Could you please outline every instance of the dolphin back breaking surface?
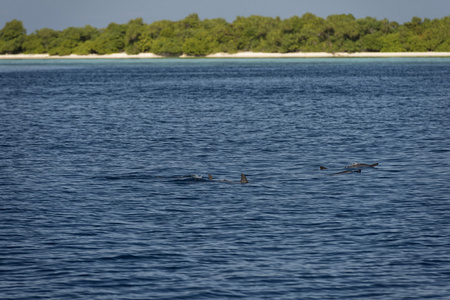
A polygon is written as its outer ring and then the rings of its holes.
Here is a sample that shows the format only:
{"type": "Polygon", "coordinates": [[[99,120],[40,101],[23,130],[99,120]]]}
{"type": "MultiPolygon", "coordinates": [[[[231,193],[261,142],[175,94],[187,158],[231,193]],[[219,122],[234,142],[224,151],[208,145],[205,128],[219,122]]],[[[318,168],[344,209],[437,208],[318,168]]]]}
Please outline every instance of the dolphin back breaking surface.
{"type": "Polygon", "coordinates": [[[241,178],[240,183],[248,183],[248,181],[245,175],[241,173],[241,178]]]}
{"type": "MultiPolygon", "coordinates": [[[[329,174],[327,175],[333,175],[346,174],[355,172],[357,173],[361,173],[361,168],[375,168],[379,163],[370,164],[358,163],[352,163],[352,164],[345,166],[344,169],[358,169],[356,170],[347,170],[335,173],[329,174]]],[[[322,166],[320,166],[319,169],[322,170],[326,170],[329,168],[322,166]]]]}
{"type": "MultiPolygon", "coordinates": [[[[212,180],[224,182],[228,182],[233,183],[231,182],[237,183],[236,181],[226,180],[217,180],[210,174],[208,174],[208,180],[212,180]]],[[[239,183],[248,183],[248,181],[246,177],[242,172],[241,175],[241,179],[239,183]]]]}
{"type": "Polygon", "coordinates": [[[347,168],[359,168],[364,167],[362,168],[367,167],[365,168],[369,167],[373,167],[372,168],[378,165],[378,163],[376,163],[369,165],[371,164],[357,163],[353,163],[350,165],[344,167],[347,168]]]}

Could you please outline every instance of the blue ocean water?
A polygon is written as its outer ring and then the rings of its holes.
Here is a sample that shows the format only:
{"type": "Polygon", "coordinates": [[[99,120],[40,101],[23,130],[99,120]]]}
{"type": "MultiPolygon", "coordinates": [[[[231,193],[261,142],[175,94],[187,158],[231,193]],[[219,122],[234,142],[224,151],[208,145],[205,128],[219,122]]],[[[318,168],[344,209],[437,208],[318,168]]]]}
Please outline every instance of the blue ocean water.
{"type": "Polygon", "coordinates": [[[186,59],[136,60],[0,60],[0,299],[450,299],[450,58],[380,59],[186,59]],[[328,176],[355,162],[380,165],[347,174],[328,176]],[[249,184],[239,184],[241,172],[247,176],[249,184]],[[216,180],[206,179],[209,172],[216,180]]]}

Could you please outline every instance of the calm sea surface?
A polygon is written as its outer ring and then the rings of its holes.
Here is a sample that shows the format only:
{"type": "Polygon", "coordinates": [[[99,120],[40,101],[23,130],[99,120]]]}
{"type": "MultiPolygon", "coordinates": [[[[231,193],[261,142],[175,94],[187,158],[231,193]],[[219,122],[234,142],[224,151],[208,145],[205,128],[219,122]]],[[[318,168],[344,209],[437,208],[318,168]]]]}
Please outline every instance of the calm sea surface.
{"type": "Polygon", "coordinates": [[[450,299],[450,58],[396,59],[248,59],[72,60],[0,61],[0,299],[450,299]],[[380,164],[375,168],[361,168],[362,172],[328,176],[353,163],[380,164]],[[241,172],[247,175],[249,184],[239,184],[241,172]],[[216,180],[207,180],[209,172],[216,180]]]}

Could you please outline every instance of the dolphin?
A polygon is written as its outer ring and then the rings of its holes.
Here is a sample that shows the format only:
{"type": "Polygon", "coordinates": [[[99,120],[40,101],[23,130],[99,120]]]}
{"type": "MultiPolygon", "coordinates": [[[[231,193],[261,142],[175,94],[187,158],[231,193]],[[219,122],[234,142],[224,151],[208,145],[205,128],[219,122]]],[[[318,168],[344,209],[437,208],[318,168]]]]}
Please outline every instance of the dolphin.
{"type": "MultiPolygon", "coordinates": [[[[360,163],[353,163],[353,164],[343,167],[346,168],[358,168],[371,167],[373,168],[378,165],[378,163],[372,164],[372,165],[360,163]]],[[[319,166],[320,170],[324,170],[329,169],[323,166],[319,166]]]]}
{"type": "Polygon", "coordinates": [[[372,164],[373,165],[358,163],[354,163],[352,164],[344,167],[347,168],[352,168],[367,167],[372,167],[372,168],[378,165],[378,163],[372,164]]]}
{"type": "Polygon", "coordinates": [[[240,183],[248,183],[248,181],[245,175],[241,173],[241,178],[240,183]]]}
{"type": "MultiPolygon", "coordinates": [[[[241,178],[240,183],[248,183],[248,181],[245,175],[241,173],[241,178]]],[[[213,176],[210,174],[208,174],[208,180],[215,180],[213,176]]],[[[228,182],[232,182],[234,181],[226,180],[219,180],[217,181],[228,182]]]]}

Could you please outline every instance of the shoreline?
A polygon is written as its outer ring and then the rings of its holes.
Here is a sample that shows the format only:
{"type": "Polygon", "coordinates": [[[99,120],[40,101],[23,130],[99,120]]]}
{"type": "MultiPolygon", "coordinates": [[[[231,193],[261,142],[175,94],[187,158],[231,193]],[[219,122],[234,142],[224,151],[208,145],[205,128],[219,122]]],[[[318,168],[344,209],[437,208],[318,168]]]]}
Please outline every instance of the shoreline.
{"type": "MultiPolygon", "coordinates": [[[[450,57],[450,52],[365,52],[351,53],[341,52],[337,53],[315,52],[278,53],[244,52],[232,53],[218,53],[207,55],[203,57],[199,57],[184,55],[175,58],[384,58],[407,57],[450,57]]],[[[168,58],[166,57],[150,53],[142,53],[135,55],[129,55],[125,53],[114,53],[116,54],[96,55],[98,54],[80,55],[73,54],[66,56],[51,56],[48,54],[8,54],[0,55],[0,60],[29,59],[145,59],[168,58]]]]}

